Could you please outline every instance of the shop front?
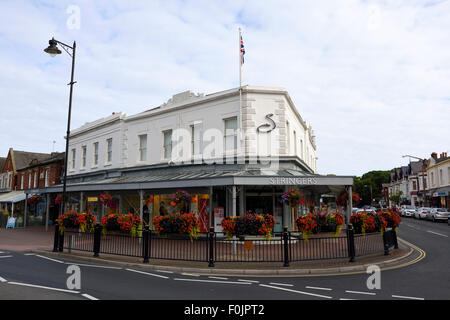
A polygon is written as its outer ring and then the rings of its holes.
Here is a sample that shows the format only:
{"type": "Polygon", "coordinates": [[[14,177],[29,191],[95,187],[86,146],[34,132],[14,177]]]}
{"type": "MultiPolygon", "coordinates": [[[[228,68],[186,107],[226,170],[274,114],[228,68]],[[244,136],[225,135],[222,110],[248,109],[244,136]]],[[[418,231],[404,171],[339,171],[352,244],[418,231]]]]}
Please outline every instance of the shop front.
{"type": "MultiPolygon", "coordinates": [[[[157,216],[191,212],[200,218],[200,232],[207,232],[210,227],[220,230],[223,217],[242,216],[247,213],[270,214],[275,218],[275,232],[281,232],[284,226],[295,232],[295,219],[318,208],[331,197],[347,192],[351,193],[354,178],[347,176],[320,176],[293,170],[264,171],[254,170],[211,172],[168,172],[143,176],[123,176],[116,179],[93,180],[82,183],[68,183],[67,190],[70,199],[66,208],[94,214],[99,222],[104,215],[115,213],[133,213],[139,215],[152,229],[152,219],[157,216]],[[282,202],[282,194],[294,187],[303,194],[305,202],[293,208],[282,202]]],[[[61,186],[55,186],[41,190],[51,194],[61,193],[61,186]]],[[[347,210],[347,216],[351,211],[351,198],[347,210]]]]}

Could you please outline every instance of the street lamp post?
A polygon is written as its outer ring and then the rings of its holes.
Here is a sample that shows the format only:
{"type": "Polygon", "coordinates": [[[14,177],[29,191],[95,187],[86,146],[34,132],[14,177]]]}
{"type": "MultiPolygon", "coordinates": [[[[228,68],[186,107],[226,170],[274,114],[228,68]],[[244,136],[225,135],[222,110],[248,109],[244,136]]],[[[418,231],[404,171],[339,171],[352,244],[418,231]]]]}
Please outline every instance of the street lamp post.
{"type": "Polygon", "coordinates": [[[370,187],[370,191],[371,197],[370,205],[372,206],[373,202],[373,196],[372,185],[370,184],[368,185],[364,185],[364,187],[370,187]]]}
{"type": "Polygon", "coordinates": [[[72,103],[73,85],[77,82],[74,82],[74,72],[75,60],[76,44],[75,40],[72,46],[68,45],[52,38],[49,42],[49,46],[43,50],[53,57],[62,53],[57,46],[59,44],[66,52],[72,59],[71,80],[69,84],[70,86],[69,104],[67,125],[66,142],[65,161],[64,168],[63,187],[62,204],[63,211],[65,210],[66,200],[66,191],[67,177],[69,142],[70,129],[71,115],[72,103]]]}

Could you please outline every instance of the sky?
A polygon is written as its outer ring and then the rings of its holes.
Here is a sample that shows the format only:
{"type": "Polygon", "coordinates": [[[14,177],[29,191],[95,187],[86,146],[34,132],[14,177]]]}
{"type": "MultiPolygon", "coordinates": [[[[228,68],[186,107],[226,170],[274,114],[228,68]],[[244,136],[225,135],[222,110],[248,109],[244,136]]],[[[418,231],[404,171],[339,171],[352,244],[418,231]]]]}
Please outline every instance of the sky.
{"type": "Polygon", "coordinates": [[[70,45],[77,44],[71,128],[77,128],[86,123],[119,111],[132,115],[160,105],[177,93],[188,90],[206,94],[239,87],[238,27],[241,28],[246,51],[243,69],[243,85],[281,87],[287,90],[302,117],[312,125],[316,138],[319,174],[359,175],[372,170],[388,170],[409,163],[404,154],[428,159],[431,153],[450,152],[450,1],[358,1],[354,0],[318,1],[230,1],[196,0],[134,1],[102,0],[92,1],[0,0],[0,156],[6,157],[9,149],[48,153],[65,150],[71,59],[65,52],[53,58],[44,52],[51,37],[70,45]]]}

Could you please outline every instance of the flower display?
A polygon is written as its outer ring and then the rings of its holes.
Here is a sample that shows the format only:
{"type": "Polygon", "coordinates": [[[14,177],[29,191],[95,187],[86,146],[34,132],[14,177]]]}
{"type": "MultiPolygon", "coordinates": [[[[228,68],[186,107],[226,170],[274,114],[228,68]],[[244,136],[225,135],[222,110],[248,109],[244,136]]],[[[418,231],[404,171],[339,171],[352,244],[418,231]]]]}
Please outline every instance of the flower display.
{"type": "MultiPolygon", "coordinates": [[[[346,191],[343,191],[336,199],[336,203],[337,205],[342,207],[345,209],[347,208],[348,194],[346,191]]],[[[352,201],[353,203],[357,203],[360,199],[360,197],[358,193],[354,192],[352,192],[352,201]]]]}
{"type": "Polygon", "coordinates": [[[79,226],[78,218],[79,216],[78,212],[75,210],[69,210],[64,213],[60,215],[59,216],[57,220],[61,234],[65,231],[66,228],[75,228],[79,226]]]}
{"type": "Polygon", "coordinates": [[[117,219],[118,224],[121,231],[126,231],[130,232],[131,236],[135,237],[136,236],[141,236],[142,234],[142,221],[140,217],[132,213],[127,213],[129,214],[119,215],[117,219]]]}
{"type": "Polygon", "coordinates": [[[43,201],[43,199],[38,195],[33,195],[32,197],[28,198],[28,204],[33,205],[43,201]]]}
{"type": "Polygon", "coordinates": [[[340,211],[336,211],[335,213],[331,214],[326,217],[327,224],[335,226],[336,230],[334,236],[338,236],[340,233],[342,229],[342,227],[344,223],[344,217],[342,212],[340,211]]]}
{"type": "Polygon", "coordinates": [[[312,213],[310,213],[296,219],[296,221],[295,221],[299,231],[302,233],[303,239],[307,241],[308,239],[308,235],[309,235],[318,231],[317,215],[312,213]]]}
{"type": "Polygon", "coordinates": [[[282,203],[286,203],[292,208],[296,207],[305,203],[304,194],[295,188],[291,188],[291,190],[287,191],[282,194],[280,202],[282,203]]]}
{"type": "Polygon", "coordinates": [[[172,201],[177,204],[185,202],[189,203],[191,198],[190,194],[187,192],[183,190],[178,190],[172,195],[171,200],[172,201]]]}
{"type": "Polygon", "coordinates": [[[163,235],[168,234],[186,234],[190,236],[191,241],[198,238],[199,232],[199,218],[192,213],[184,213],[186,214],[181,214],[162,216],[158,216],[154,218],[152,222],[155,228],[158,233],[163,235]]]}
{"type": "Polygon", "coordinates": [[[103,227],[103,232],[106,233],[106,231],[119,231],[120,229],[120,225],[118,221],[119,217],[119,215],[117,214],[109,214],[102,217],[101,223],[103,227]]]}
{"type": "Polygon", "coordinates": [[[261,215],[255,214],[248,212],[244,217],[240,216],[229,217],[222,220],[222,224],[223,232],[229,240],[233,235],[264,235],[266,240],[270,240],[275,222],[273,215],[269,214],[265,214],[261,215]]]}
{"type": "Polygon", "coordinates": [[[402,220],[400,214],[397,213],[392,210],[383,210],[377,213],[377,215],[381,217],[385,222],[385,227],[392,228],[397,228],[402,220]]]}
{"type": "Polygon", "coordinates": [[[114,201],[112,196],[108,194],[100,194],[99,198],[102,204],[109,208],[114,208],[116,205],[114,201]]]}
{"type": "Polygon", "coordinates": [[[386,226],[386,222],[382,216],[375,214],[363,211],[364,212],[359,212],[351,216],[350,221],[354,227],[354,232],[357,234],[362,234],[374,232],[379,232],[383,230],[386,226]]]}
{"type": "Polygon", "coordinates": [[[54,201],[55,206],[56,205],[58,205],[62,204],[62,196],[57,196],[54,201]]]}
{"type": "Polygon", "coordinates": [[[96,219],[94,215],[90,213],[81,213],[78,215],[77,222],[80,228],[81,232],[93,232],[96,221],[96,219]]]}

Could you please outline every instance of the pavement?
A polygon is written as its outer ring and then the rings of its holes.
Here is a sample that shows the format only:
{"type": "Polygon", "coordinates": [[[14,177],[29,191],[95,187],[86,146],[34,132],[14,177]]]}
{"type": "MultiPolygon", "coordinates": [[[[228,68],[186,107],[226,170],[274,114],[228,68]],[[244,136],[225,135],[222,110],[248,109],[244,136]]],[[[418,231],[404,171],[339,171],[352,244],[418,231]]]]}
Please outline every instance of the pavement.
{"type": "Polygon", "coordinates": [[[258,276],[299,276],[323,276],[346,275],[358,273],[366,273],[368,266],[377,265],[382,271],[404,267],[416,263],[425,257],[423,250],[408,242],[399,238],[399,249],[391,249],[389,255],[385,256],[383,253],[362,257],[357,257],[355,262],[350,262],[346,259],[340,259],[313,261],[291,262],[289,267],[283,267],[281,262],[273,263],[216,263],[214,267],[208,267],[207,262],[168,261],[164,260],[152,260],[148,263],[143,263],[141,258],[126,257],[103,254],[96,258],[89,252],[52,252],[54,229],[51,225],[46,233],[45,227],[31,227],[16,229],[0,229],[0,249],[14,251],[35,253],[50,257],[57,257],[94,263],[99,263],[124,267],[138,267],[143,270],[159,270],[182,273],[191,272],[204,275],[235,275],[258,276]]]}

